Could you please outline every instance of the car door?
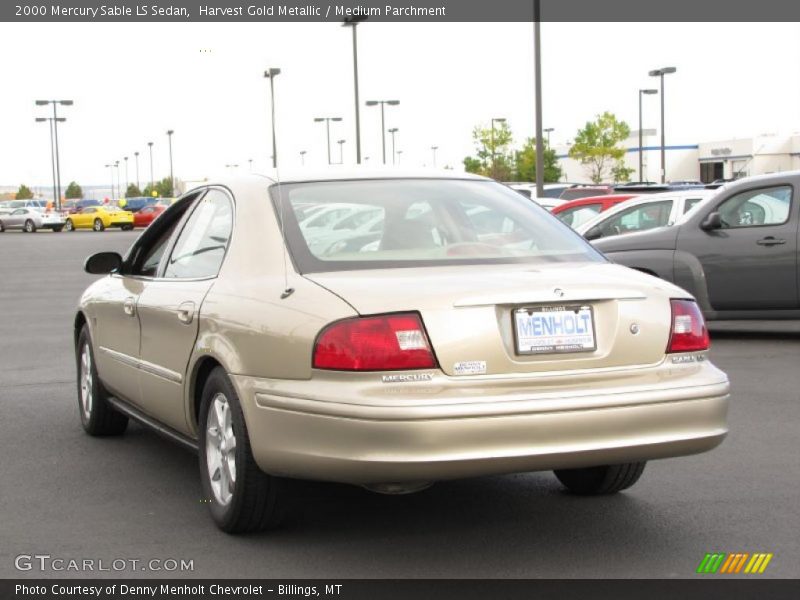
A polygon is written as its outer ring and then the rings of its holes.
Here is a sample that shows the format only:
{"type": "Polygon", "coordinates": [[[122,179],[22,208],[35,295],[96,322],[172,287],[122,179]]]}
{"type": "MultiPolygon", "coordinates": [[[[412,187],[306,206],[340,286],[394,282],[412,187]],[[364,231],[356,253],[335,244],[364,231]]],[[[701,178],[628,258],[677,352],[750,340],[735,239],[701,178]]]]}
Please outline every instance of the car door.
{"type": "Polygon", "coordinates": [[[76,228],[86,228],[92,226],[96,209],[93,207],[85,207],[79,212],[71,216],[73,223],[76,228]]]}
{"type": "Polygon", "coordinates": [[[139,319],[141,324],[140,379],[142,409],[174,429],[189,434],[184,402],[184,389],[188,364],[198,333],[198,323],[203,300],[214,283],[226,253],[233,226],[233,200],[226,190],[212,187],[195,205],[170,250],[169,255],[160,267],[159,277],[148,283],[138,302],[139,319]]]}
{"type": "Polygon", "coordinates": [[[702,265],[712,308],[717,311],[734,310],[764,310],[793,309],[799,307],[797,262],[798,238],[798,212],[796,192],[789,184],[751,189],[732,193],[714,202],[713,206],[703,209],[701,215],[688,221],[679,234],[677,250],[692,253],[702,265]],[[704,230],[700,223],[712,212],[719,213],[722,227],[704,230]]]}
{"type": "Polygon", "coordinates": [[[20,208],[11,212],[8,216],[4,218],[5,227],[11,229],[18,228],[22,227],[27,217],[28,209],[24,208],[20,208]]]}

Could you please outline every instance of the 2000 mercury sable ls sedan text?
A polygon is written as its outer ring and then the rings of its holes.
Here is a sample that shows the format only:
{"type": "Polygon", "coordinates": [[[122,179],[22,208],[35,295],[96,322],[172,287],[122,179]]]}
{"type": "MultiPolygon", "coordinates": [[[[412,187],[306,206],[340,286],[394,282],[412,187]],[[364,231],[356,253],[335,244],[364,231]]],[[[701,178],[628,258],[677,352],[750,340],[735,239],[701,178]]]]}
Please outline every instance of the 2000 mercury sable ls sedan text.
{"type": "Polygon", "coordinates": [[[205,186],[185,194],[142,234],[124,257],[104,252],[87,259],[87,272],[105,275],[85,291],[74,321],[80,413],[84,428],[92,435],[122,434],[131,416],[200,451],[201,478],[216,523],[227,532],[255,530],[275,525],[287,500],[286,477],[354,483],[389,494],[415,491],[437,480],[488,474],[553,469],[566,488],[582,494],[612,493],[630,486],[640,477],[646,460],[703,452],[717,446],[727,433],[728,379],[706,359],[709,340],[703,318],[691,296],[674,285],[611,263],[551,214],[500,184],[476,176],[429,172],[358,173],[275,179],[255,176],[205,186]],[[305,224],[331,205],[346,213],[305,224]]]}

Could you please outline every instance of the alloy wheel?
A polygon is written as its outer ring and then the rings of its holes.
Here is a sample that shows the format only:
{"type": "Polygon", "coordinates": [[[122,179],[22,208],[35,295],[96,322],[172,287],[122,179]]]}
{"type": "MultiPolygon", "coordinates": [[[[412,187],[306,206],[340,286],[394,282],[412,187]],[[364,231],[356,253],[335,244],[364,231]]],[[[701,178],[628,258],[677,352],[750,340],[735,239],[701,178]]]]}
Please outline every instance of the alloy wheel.
{"type": "Polygon", "coordinates": [[[236,483],[236,438],[234,432],[230,405],[224,393],[217,393],[212,400],[208,413],[206,427],[206,461],[211,487],[217,502],[225,507],[230,503],[236,483]]]}
{"type": "Polygon", "coordinates": [[[91,416],[93,401],[93,392],[92,359],[88,343],[82,347],[80,362],[80,378],[81,406],[84,418],[88,420],[91,416]]]}

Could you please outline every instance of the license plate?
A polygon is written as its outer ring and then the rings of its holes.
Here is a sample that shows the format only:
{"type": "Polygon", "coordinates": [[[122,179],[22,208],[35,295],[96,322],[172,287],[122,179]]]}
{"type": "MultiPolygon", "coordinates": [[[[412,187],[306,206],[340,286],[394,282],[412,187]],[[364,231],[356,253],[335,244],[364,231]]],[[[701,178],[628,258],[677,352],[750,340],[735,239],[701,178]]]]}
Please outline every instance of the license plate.
{"type": "Polygon", "coordinates": [[[596,348],[592,306],[580,305],[582,306],[553,306],[518,309],[514,311],[514,326],[517,354],[537,354],[591,352],[596,348]]]}

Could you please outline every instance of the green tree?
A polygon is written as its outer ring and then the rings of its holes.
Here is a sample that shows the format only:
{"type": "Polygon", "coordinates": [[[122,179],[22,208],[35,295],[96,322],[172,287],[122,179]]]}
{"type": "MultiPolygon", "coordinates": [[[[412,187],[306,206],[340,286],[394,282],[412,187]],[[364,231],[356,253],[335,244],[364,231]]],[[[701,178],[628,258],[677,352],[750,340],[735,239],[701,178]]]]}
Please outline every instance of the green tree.
{"type": "Polygon", "coordinates": [[[157,182],[156,182],[154,186],[148,184],[143,191],[143,196],[153,197],[153,191],[156,191],[158,197],[173,197],[173,188],[172,183],[169,177],[167,177],[157,182]]]}
{"type": "Polygon", "coordinates": [[[465,157],[463,162],[466,171],[490,177],[501,181],[510,179],[514,171],[514,154],[511,148],[513,137],[506,121],[500,123],[494,129],[478,126],[473,129],[472,135],[476,150],[475,157],[471,156],[465,157]]]}
{"type": "Polygon", "coordinates": [[[598,115],[595,121],[586,123],[585,127],[577,132],[572,146],[569,151],[569,156],[578,161],[586,167],[590,178],[594,183],[600,183],[608,176],[613,173],[613,169],[619,166],[626,152],[625,148],[618,145],[630,136],[630,128],[624,121],[620,121],[611,113],[607,111],[602,114],[598,115]]]}
{"type": "Polygon", "coordinates": [[[143,196],[143,193],[137,185],[133,184],[129,184],[125,193],[125,198],[139,197],[143,196]]]}
{"type": "Polygon", "coordinates": [[[633,168],[626,167],[624,161],[620,160],[611,170],[612,178],[613,176],[614,183],[620,183],[629,182],[631,174],[635,171],[633,168]]]}
{"type": "MultiPolygon", "coordinates": [[[[514,181],[536,181],[536,142],[535,138],[528,138],[522,149],[516,152],[514,181]]],[[[544,182],[558,182],[562,176],[562,170],[558,162],[556,152],[545,143],[544,157],[544,182]]]]}
{"type": "Polygon", "coordinates": [[[81,186],[74,181],[69,183],[69,184],[65,192],[65,199],[79,199],[83,198],[83,192],[81,186]]]}
{"type": "Polygon", "coordinates": [[[33,198],[33,194],[32,190],[25,185],[21,184],[16,194],[15,198],[19,200],[31,199],[33,198]]]}

